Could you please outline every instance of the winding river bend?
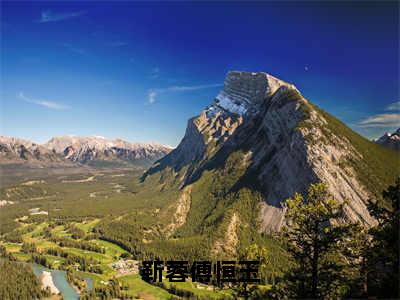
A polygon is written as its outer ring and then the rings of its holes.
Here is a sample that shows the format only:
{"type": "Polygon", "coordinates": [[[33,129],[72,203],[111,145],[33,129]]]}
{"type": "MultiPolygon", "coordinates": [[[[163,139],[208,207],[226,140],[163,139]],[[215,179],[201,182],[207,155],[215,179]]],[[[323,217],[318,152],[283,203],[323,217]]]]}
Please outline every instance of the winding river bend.
{"type": "MultiPolygon", "coordinates": [[[[64,300],[79,300],[79,294],[75,290],[69,283],[67,280],[66,272],[59,270],[53,270],[34,263],[31,264],[34,273],[38,278],[42,273],[43,271],[47,271],[51,273],[55,286],[57,287],[63,297],[64,300]]],[[[89,292],[93,287],[93,283],[92,279],[88,277],[84,277],[88,287],[89,292]]]]}

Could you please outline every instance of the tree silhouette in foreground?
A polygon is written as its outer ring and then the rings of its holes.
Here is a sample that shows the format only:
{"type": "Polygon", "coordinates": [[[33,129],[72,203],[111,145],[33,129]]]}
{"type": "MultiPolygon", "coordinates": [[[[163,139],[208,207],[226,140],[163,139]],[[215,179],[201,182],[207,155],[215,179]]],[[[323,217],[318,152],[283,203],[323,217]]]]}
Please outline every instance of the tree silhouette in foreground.
{"type": "Polygon", "coordinates": [[[373,296],[383,298],[397,299],[400,297],[399,284],[399,238],[400,216],[400,176],[394,185],[389,187],[383,194],[384,202],[370,202],[368,207],[370,214],[376,218],[378,225],[370,229],[369,233],[372,237],[371,246],[367,250],[368,272],[368,296],[373,296]]]}

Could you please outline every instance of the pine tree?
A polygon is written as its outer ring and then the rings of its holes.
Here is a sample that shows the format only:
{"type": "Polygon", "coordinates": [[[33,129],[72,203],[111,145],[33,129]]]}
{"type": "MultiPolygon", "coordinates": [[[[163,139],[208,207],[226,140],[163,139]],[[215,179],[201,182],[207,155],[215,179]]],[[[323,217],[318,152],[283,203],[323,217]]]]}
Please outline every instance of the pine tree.
{"type": "MultiPolygon", "coordinates": [[[[293,260],[293,266],[282,282],[274,287],[271,294],[278,298],[310,298],[314,299],[329,298],[338,298],[345,294],[349,291],[351,283],[350,261],[355,261],[348,253],[355,253],[349,248],[353,239],[351,234],[356,232],[355,225],[344,225],[339,221],[342,216],[344,203],[340,204],[330,196],[324,183],[312,184],[305,199],[301,194],[297,193],[286,201],[287,209],[286,215],[287,225],[282,233],[287,244],[287,248],[293,260]]],[[[353,269],[358,270],[358,266],[353,269]]]]}
{"type": "MultiPolygon", "coordinates": [[[[258,274],[258,278],[260,278],[260,284],[264,285],[265,283],[268,271],[268,261],[267,263],[268,250],[264,247],[260,246],[256,244],[252,244],[244,249],[240,255],[240,260],[249,261],[259,261],[258,274]]],[[[259,284],[249,284],[245,282],[243,283],[238,283],[233,289],[235,294],[238,298],[251,299],[264,299],[266,295],[265,291],[259,288],[259,284]]]]}

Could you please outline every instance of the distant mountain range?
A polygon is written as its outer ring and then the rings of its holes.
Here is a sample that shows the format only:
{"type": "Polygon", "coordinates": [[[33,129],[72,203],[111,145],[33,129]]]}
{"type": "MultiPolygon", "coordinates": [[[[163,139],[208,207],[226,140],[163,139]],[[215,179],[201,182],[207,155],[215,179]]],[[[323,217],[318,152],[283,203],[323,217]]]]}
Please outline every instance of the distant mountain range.
{"type": "Polygon", "coordinates": [[[394,150],[400,151],[400,128],[399,128],[393,133],[386,133],[378,139],[375,142],[381,145],[394,150]]]}
{"type": "Polygon", "coordinates": [[[50,164],[53,163],[65,163],[65,162],[62,156],[58,155],[44,146],[38,144],[31,141],[12,137],[0,136],[0,163],[19,163],[23,162],[35,164],[39,164],[38,165],[46,163],[50,164]]]}
{"type": "Polygon", "coordinates": [[[309,102],[294,85],[262,72],[244,72],[232,71],[227,74],[223,90],[215,97],[214,101],[197,116],[189,120],[184,138],[176,148],[153,165],[142,177],[143,184],[158,182],[160,190],[179,189],[182,195],[176,199],[176,213],[170,217],[173,221],[168,230],[168,235],[197,235],[211,230],[226,238],[216,242],[214,248],[216,252],[225,249],[234,249],[236,245],[229,245],[228,239],[235,243],[241,240],[241,235],[255,226],[264,232],[277,231],[284,225],[286,208],[282,203],[297,192],[305,193],[311,183],[326,182],[330,194],[340,202],[346,201],[343,221],[358,221],[368,226],[376,223],[366,207],[368,199],[379,199],[382,191],[400,175],[400,162],[398,154],[360,136],[334,117],[309,102]]]}
{"type": "Polygon", "coordinates": [[[0,163],[22,163],[36,165],[47,166],[61,164],[69,165],[76,163],[94,166],[103,166],[105,167],[134,165],[147,166],[159,159],[171,151],[171,147],[153,143],[131,143],[120,139],[112,140],[108,140],[102,137],[96,136],[85,137],[73,136],[54,137],[46,143],[41,145],[26,140],[10,137],[0,136],[0,163]]]}

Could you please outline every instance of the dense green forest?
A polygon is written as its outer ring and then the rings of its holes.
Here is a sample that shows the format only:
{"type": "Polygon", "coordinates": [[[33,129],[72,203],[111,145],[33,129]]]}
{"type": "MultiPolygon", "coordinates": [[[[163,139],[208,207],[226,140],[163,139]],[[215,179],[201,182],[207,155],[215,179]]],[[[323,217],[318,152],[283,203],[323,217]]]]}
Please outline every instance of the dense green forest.
{"type": "Polygon", "coordinates": [[[33,272],[30,267],[14,261],[11,261],[0,258],[0,299],[7,300],[13,300],[17,299],[24,300],[29,300],[40,299],[44,297],[49,295],[47,291],[42,291],[38,280],[35,276],[33,272]]]}

